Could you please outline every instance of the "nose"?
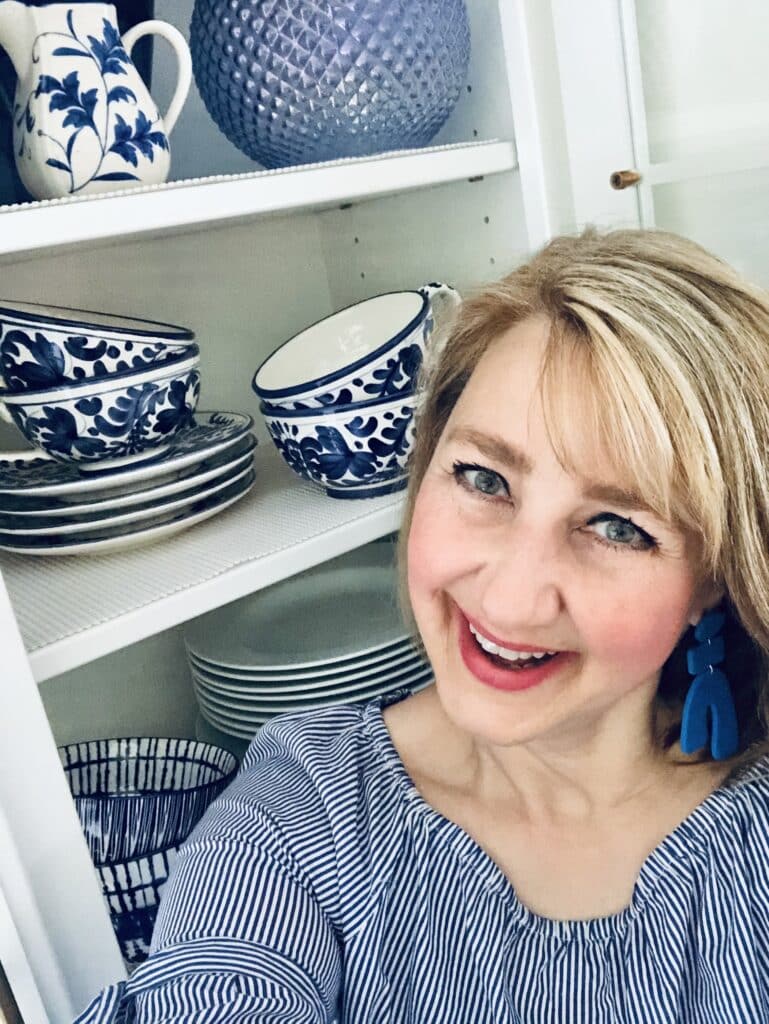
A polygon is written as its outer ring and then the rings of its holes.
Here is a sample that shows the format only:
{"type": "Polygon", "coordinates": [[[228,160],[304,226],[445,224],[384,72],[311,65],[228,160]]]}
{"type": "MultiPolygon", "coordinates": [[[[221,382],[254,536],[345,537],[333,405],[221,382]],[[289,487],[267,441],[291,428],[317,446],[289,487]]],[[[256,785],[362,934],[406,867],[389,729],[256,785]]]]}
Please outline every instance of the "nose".
{"type": "Polygon", "coordinates": [[[480,588],[479,607],[483,620],[498,636],[519,636],[523,643],[529,638],[536,644],[534,630],[552,625],[562,613],[565,605],[563,589],[564,577],[562,561],[555,540],[535,531],[518,528],[506,536],[503,543],[495,545],[489,552],[478,573],[477,582],[480,588]]]}

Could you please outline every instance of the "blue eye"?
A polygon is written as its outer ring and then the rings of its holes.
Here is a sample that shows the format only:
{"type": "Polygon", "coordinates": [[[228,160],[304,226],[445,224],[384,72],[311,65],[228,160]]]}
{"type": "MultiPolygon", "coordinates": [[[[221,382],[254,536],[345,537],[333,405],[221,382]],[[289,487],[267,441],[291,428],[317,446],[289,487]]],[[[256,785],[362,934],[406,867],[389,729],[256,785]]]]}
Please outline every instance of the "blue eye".
{"type": "Polygon", "coordinates": [[[478,493],[482,496],[491,498],[501,495],[509,496],[508,485],[502,476],[489,468],[480,465],[455,462],[452,468],[453,474],[458,483],[469,491],[478,493]]]}
{"type": "Polygon", "coordinates": [[[656,539],[639,527],[630,519],[606,512],[592,518],[587,525],[606,525],[606,534],[594,534],[596,540],[605,545],[617,549],[643,551],[650,550],[658,546],[656,539]]]}

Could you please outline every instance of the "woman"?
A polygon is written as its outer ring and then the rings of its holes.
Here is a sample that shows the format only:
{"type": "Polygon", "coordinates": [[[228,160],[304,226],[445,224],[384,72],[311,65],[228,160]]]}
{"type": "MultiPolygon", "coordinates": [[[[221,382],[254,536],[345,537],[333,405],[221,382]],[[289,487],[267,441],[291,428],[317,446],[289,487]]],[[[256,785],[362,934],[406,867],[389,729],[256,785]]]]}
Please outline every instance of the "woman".
{"type": "Polygon", "coordinates": [[[436,684],[412,696],[279,718],[260,731],[232,788],[214,805],[184,848],[161,905],[152,955],[127,986],[107,990],[80,1019],[174,1022],[271,1022],[583,1024],[769,1021],[769,759],[766,754],[769,626],[769,300],[694,244],[664,233],[627,231],[557,239],[521,268],[464,304],[450,339],[430,370],[417,432],[403,540],[407,596],[436,684]]]}

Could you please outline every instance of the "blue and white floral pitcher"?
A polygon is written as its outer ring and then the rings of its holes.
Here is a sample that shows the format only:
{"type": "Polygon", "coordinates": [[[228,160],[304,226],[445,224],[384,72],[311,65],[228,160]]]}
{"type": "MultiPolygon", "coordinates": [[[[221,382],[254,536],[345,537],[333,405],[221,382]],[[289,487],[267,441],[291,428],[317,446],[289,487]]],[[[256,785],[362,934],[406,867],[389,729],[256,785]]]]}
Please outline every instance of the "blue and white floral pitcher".
{"type": "Polygon", "coordinates": [[[109,191],[128,186],[163,183],[171,169],[168,137],[186,100],[192,79],[190,51],[180,31],[165,22],[151,19],[134,26],[120,39],[114,5],[76,0],[64,3],[44,0],[0,0],[0,46],[7,51],[18,76],[14,102],[13,125],[16,166],[23,184],[34,198],[47,199],[109,191]],[[178,82],[165,118],[161,117],[129,55],[138,38],[153,32],[165,38],[177,52],[178,82]]]}

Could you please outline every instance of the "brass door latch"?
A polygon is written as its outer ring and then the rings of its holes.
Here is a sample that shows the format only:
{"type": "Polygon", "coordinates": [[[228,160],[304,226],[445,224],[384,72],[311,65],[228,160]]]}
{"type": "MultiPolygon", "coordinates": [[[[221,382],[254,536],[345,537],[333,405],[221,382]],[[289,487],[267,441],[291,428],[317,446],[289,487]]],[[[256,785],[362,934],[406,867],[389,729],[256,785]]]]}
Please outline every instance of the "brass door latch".
{"type": "Polygon", "coordinates": [[[613,189],[618,190],[622,190],[626,188],[634,186],[641,181],[641,174],[633,169],[612,172],[610,179],[610,184],[613,189]]]}

